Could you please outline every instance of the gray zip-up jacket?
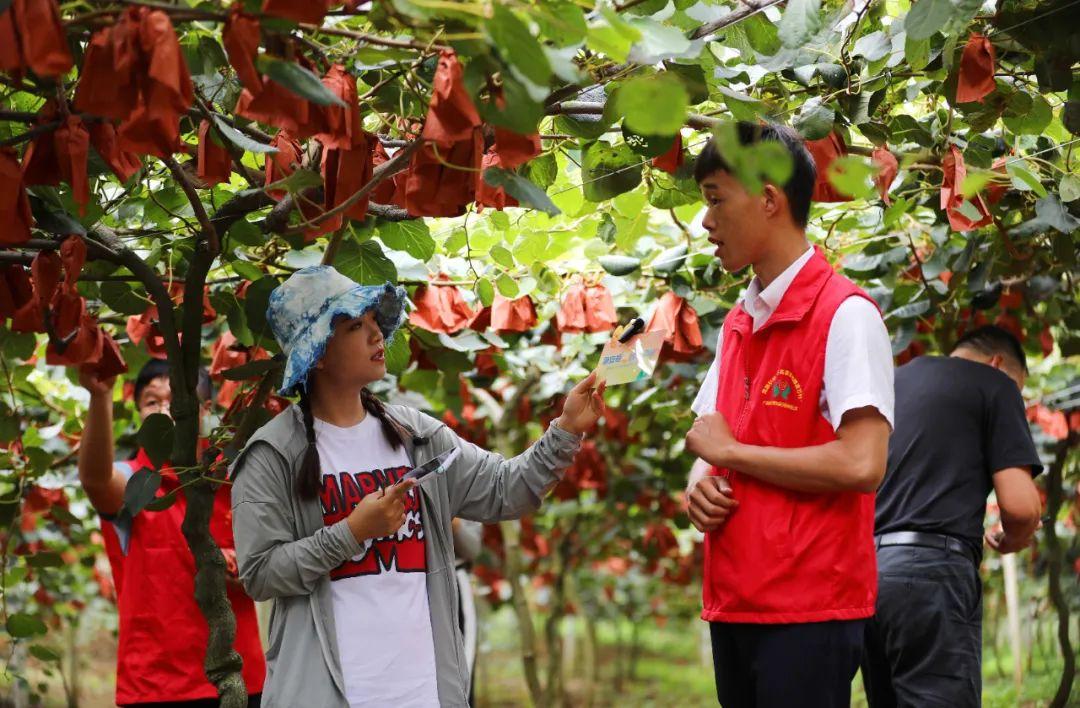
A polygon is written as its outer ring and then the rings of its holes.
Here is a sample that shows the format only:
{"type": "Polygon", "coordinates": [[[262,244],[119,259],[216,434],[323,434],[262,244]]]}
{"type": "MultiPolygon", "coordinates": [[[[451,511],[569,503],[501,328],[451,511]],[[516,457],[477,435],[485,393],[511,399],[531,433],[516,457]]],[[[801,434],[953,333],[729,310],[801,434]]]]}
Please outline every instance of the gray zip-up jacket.
{"type": "MultiPolygon", "coordinates": [[[[293,492],[307,444],[301,411],[293,405],[262,427],[250,440],[231,466],[233,525],[240,578],[247,593],[256,601],[273,600],[269,629],[268,670],[262,698],[263,708],[347,708],[336,638],[329,572],[363,550],[344,520],[325,527],[319,499],[302,500],[293,492]]],[[[451,521],[455,516],[485,522],[517,518],[537,508],[573,460],[581,439],[552,425],[526,452],[509,460],[464,441],[442,423],[409,407],[387,406],[391,415],[415,433],[405,446],[413,466],[457,446],[462,452],[445,473],[426,477],[418,486],[425,529],[428,597],[436,661],[439,705],[466,708],[469,682],[457,617],[458,603],[451,521]]]]}

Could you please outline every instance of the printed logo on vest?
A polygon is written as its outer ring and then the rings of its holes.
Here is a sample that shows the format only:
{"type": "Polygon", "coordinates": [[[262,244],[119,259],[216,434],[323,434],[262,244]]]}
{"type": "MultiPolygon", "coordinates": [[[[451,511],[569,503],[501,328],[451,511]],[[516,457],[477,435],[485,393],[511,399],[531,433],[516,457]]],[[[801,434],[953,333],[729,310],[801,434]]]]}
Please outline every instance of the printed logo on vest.
{"type": "Polygon", "coordinates": [[[761,394],[766,398],[763,402],[765,406],[778,407],[794,411],[799,411],[799,403],[803,400],[804,394],[800,383],[791,371],[784,369],[779,369],[762,389],[761,394]]]}

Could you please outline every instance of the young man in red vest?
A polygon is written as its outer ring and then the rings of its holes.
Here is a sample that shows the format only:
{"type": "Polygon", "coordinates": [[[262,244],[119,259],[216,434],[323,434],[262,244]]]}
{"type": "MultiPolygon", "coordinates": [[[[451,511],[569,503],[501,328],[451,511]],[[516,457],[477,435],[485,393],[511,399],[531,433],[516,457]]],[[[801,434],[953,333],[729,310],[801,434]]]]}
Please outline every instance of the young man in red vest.
{"type": "Polygon", "coordinates": [[[710,623],[718,699],[725,708],[847,707],[850,702],[850,684],[859,665],[865,622],[875,611],[874,491],[884,475],[893,408],[893,365],[888,335],[875,302],[831,267],[820,250],[810,247],[805,233],[816,169],[799,136],[784,126],[739,123],[737,133],[741,146],[773,141],[785,147],[794,167],[785,185],[766,183],[759,194],[748,193],[712,140],[699,156],[694,173],[708,207],[703,223],[724,269],[732,273],[751,266],[754,276],[739,304],[727,315],[717,343],[717,355],[693,407],[699,416],[687,437],[687,449],[697,456],[687,494],[690,519],[705,534],[704,619],[710,623]]]}
{"type": "MultiPolygon", "coordinates": [[[[218,705],[217,691],[204,675],[203,662],[208,635],[207,625],[194,599],[194,560],[180,529],[186,506],[182,493],[171,507],[160,511],[142,511],[134,517],[120,515],[127,480],[136,472],[152,465],[142,449],[131,462],[115,462],[112,434],[114,378],[102,380],[91,373],[81,373],[80,382],[90,393],[90,403],[78,457],[79,479],[91,503],[102,517],[102,530],[117,592],[119,627],[116,690],[116,703],[121,706],[172,706],[190,708],[210,708],[218,705]]],[[[225,556],[231,574],[227,592],[237,622],[234,647],[243,659],[243,676],[249,695],[248,708],[258,707],[265,674],[265,664],[253,602],[244,592],[237,579],[229,489],[225,485],[218,491],[210,531],[225,556]]],[[[168,363],[151,358],[136,378],[134,396],[141,420],[153,413],[168,413],[171,399],[168,363]]],[[[212,396],[209,376],[201,370],[198,390],[205,414],[212,396]]],[[[177,475],[165,467],[158,496],[178,487],[177,475]]]]}

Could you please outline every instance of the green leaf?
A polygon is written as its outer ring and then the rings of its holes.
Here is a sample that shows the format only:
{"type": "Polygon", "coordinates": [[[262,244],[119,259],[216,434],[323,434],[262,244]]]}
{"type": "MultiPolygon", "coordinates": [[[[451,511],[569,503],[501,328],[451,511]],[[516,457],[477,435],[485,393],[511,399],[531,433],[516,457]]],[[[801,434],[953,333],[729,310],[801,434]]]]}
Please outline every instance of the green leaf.
{"type": "Polygon", "coordinates": [[[327,87],[321,81],[314,73],[294,62],[278,59],[265,54],[259,56],[256,61],[256,66],[258,70],[293,93],[318,105],[327,106],[332,105],[346,107],[345,103],[327,87]]]}
{"type": "Polygon", "coordinates": [[[26,563],[31,567],[36,568],[47,568],[64,567],[64,562],[61,556],[58,552],[50,551],[41,551],[25,558],[26,563]]]}
{"type": "Polygon", "coordinates": [[[696,58],[696,53],[700,53],[682,31],[675,27],[651,17],[634,17],[629,20],[629,24],[641,33],[641,39],[635,42],[630,58],[634,61],[644,64],[653,64],[664,58],[696,58]]]}
{"type": "Polygon", "coordinates": [[[641,264],[640,259],[625,256],[613,255],[601,256],[598,260],[601,266],[609,273],[616,276],[623,276],[631,274],[640,268],[641,264]]]}
{"type": "Polygon", "coordinates": [[[557,46],[564,47],[575,46],[584,41],[588,32],[588,28],[582,9],[571,2],[547,2],[534,5],[532,10],[545,38],[554,42],[557,46]]]}
{"type": "Polygon", "coordinates": [[[731,112],[733,117],[737,120],[752,121],[756,119],[762,104],[751,96],[734,90],[724,85],[719,85],[716,90],[725,97],[725,104],[731,112]]]}
{"type": "Polygon", "coordinates": [[[895,328],[895,332],[891,340],[892,355],[897,356],[908,348],[916,333],[916,328],[914,324],[910,322],[902,322],[899,326],[895,328]]]}
{"type": "Polygon", "coordinates": [[[467,233],[464,229],[458,228],[452,231],[450,235],[444,243],[443,247],[447,254],[456,254],[462,249],[466,247],[468,240],[467,233]]]}
{"type": "Polygon", "coordinates": [[[823,104],[818,96],[805,101],[798,116],[794,119],[794,126],[806,140],[819,140],[825,138],[832,131],[835,120],[835,110],[823,104]]]}
{"type": "Polygon", "coordinates": [[[512,299],[516,298],[519,292],[519,287],[512,277],[503,272],[496,280],[496,286],[500,294],[507,298],[512,299]]]}
{"type": "Polygon", "coordinates": [[[584,154],[582,165],[582,185],[585,198],[593,202],[605,201],[635,188],[641,183],[643,162],[625,143],[614,146],[599,142],[591,145],[584,154]]]}
{"type": "Polygon", "coordinates": [[[495,292],[492,283],[486,278],[479,278],[476,284],[476,291],[479,298],[484,307],[489,307],[493,304],[495,292]]]}
{"type": "Polygon", "coordinates": [[[877,169],[865,158],[852,155],[848,155],[839,158],[829,165],[827,176],[829,182],[841,192],[853,198],[872,199],[875,193],[873,179],[877,173],[877,169]]]}
{"type": "Polygon", "coordinates": [[[594,24],[589,27],[587,38],[587,44],[590,48],[607,56],[617,62],[625,62],[628,57],[632,45],[641,38],[641,33],[621,18],[609,8],[601,6],[600,11],[604,21],[594,24]]]}
{"type": "Polygon", "coordinates": [[[1040,197],[1047,197],[1047,191],[1042,184],[1040,179],[1024,167],[1021,162],[1011,162],[1006,165],[1006,171],[1010,176],[1013,187],[1022,191],[1034,191],[1040,197]]]}
{"type": "Polygon", "coordinates": [[[960,187],[961,194],[966,198],[971,198],[980,192],[995,177],[995,173],[987,171],[973,171],[967,174],[960,187]]]}
{"type": "Polygon", "coordinates": [[[547,190],[556,180],[558,176],[558,166],[556,157],[553,152],[548,152],[531,160],[523,166],[524,176],[542,190],[547,190]]]}
{"type": "Polygon", "coordinates": [[[894,318],[902,320],[915,318],[929,311],[931,306],[929,300],[924,299],[904,305],[893,310],[886,315],[886,319],[894,318]]]}
{"type": "Polygon", "coordinates": [[[258,337],[265,334],[269,334],[269,328],[266,317],[270,294],[279,284],[278,279],[270,276],[264,276],[255,281],[249,286],[244,299],[244,311],[248,327],[252,334],[258,337]]]}
{"type": "Polygon", "coordinates": [[[1067,174],[1061,180],[1059,186],[1059,194],[1062,201],[1067,203],[1075,201],[1080,198],[1080,178],[1075,174],[1067,174]]]}
{"type": "Polygon", "coordinates": [[[917,0],[905,18],[904,27],[908,38],[915,40],[927,40],[936,32],[940,31],[953,15],[954,9],[950,0],[917,0]]]}
{"type": "Polygon", "coordinates": [[[258,378],[279,367],[279,362],[268,359],[266,360],[256,360],[224,371],[220,374],[226,379],[236,381],[258,378]]]}
{"type": "Polygon", "coordinates": [[[607,244],[614,244],[617,231],[616,225],[612,218],[610,213],[605,211],[601,213],[600,222],[597,227],[596,233],[596,237],[607,244]]]}
{"type": "Polygon", "coordinates": [[[686,261],[688,250],[686,244],[681,244],[666,250],[659,254],[651,264],[654,272],[663,275],[670,275],[680,268],[686,261]]]}
{"type": "Polygon", "coordinates": [[[287,191],[294,194],[303,190],[322,186],[323,182],[320,174],[311,170],[303,169],[299,169],[291,174],[281,179],[264,186],[262,190],[267,192],[280,190],[287,191]]]}
{"type": "Polygon", "coordinates": [[[856,41],[853,54],[862,56],[871,62],[877,61],[887,56],[891,51],[892,43],[890,37],[884,32],[879,30],[861,37],[856,41]]]}
{"type": "Polygon", "coordinates": [[[40,661],[58,663],[62,660],[59,653],[53,649],[43,645],[34,644],[29,647],[29,653],[40,661]]]}
{"type": "Polygon", "coordinates": [[[242,149],[248,152],[265,154],[278,152],[278,148],[258,142],[231,126],[214,113],[213,118],[214,126],[223,137],[242,149]]]}
{"type": "Polygon", "coordinates": [[[47,205],[45,201],[30,194],[29,200],[36,227],[50,233],[63,236],[74,235],[86,236],[86,229],[75,217],[59,208],[47,205]]]}
{"type": "Polygon", "coordinates": [[[490,167],[484,171],[483,178],[489,185],[503,188],[506,193],[518,201],[522,205],[542,211],[550,216],[557,216],[561,212],[544,191],[527,179],[513,172],[497,167],[490,167]]]}
{"type": "Polygon", "coordinates": [[[552,240],[548,233],[541,232],[527,232],[521,234],[512,246],[512,252],[517,261],[523,265],[529,266],[538,261],[543,260],[545,252],[552,240]]]}
{"type": "Polygon", "coordinates": [[[100,295],[103,302],[116,312],[125,315],[139,315],[146,311],[151,304],[145,297],[138,295],[128,282],[118,281],[106,281],[101,283],[100,290],[100,295]]]}
{"type": "Polygon", "coordinates": [[[174,424],[170,416],[160,413],[154,413],[144,419],[137,435],[138,445],[144,449],[154,466],[158,468],[167,460],[171,454],[174,442],[174,424]]]}
{"type": "MultiPolygon", "coordinates": [[[[44,474],[53,463],[53,457],[49,453],[42,449],[37,447],[27,447],[25,453],[34,472],[38,474],[44,474]]],[[[23,443],[26,444],[25,438],[23,443]]]]}
{"type": "Polygon", "coordinates": [[[929,38],[919,39],[915,39],[906,34],[904,51],[906,60],[914,71],[920,71],[928,65],[930,60],[930,42],[929,38]]]}
{"type": "Polygon", "coordinates": [[[739,141],[734,123],[724,122],[717,125],[714,131],[714,138],[718,149],[744,188],[752,194],[760,194],[765,182],[781,185],[787,182],[792,172],[793,166],[791,158],[785,147],[776,141],[766,141],[744,146],[739,141]]]}
{"type": "MultiPolygon", "coordinates": [[[[539,122],[544,116],[544,107],[532,97],[523,83],[508,73],[504,73],[502,80],[502,87],[504,103],[501,109],[492,102],[481,102],[476,106],[484,122],[522,134],[534,133],[539,122]]],[[[470,68],[466,68],[466,77],[470,75],[470,68]]],[[[479,78],[486,80],[486,75],[479,78]]]]}
{"type": "Polygon", "coordinates": [[[1036,202],[1035,211],[1038,218],[1063,234],[1073,234],[1080,231],[1080,219],[1071,215],[1056,195],[1050,194],[1036,202]]]}
{"type": "Polygon", "coordinates": [[[485,29],[491,43],[513,66],[520,74],[533,83],[540,86],[547,85],[551,78],[551,66],[539,43],[529,30],[525,23],[503,4],[497,2],[493,7],[493,15],[485,24],[485,29]]]}
{"type": "Polygon", "coordinates": [[[266,244],[267,238],[262,232],[256,224],[250,222],[245,219],[239,219],[232,224],[226,233],[228,239],[242,245],[252,247],[258,247],[266,244]]]}
{"type": "Polygon", "coordinates": [[[160,473],[154,470],[144,470],[136,471],[129,479],[125,487],[124,498],[124,507],[133,517],[141,511],[154,499],[162,481],[160,473]]]}
{"type": "Polygon", "coordinates": [[[508,249],[500,245],[495,245],[489,250],[489,255],[492,261],[506,269],[513,269],[516,264],[513,256],[508,249]]]}
{"type": "Polygon", "coordinates": [[[777,26],[773,23],[762,13],[752,15],[739,23],[751,47],[757,52],[763,55],[771,56],[777,53],[782,47],[777,26]]]}
{"type": "Polygon", "coordinates": [[[700,201],[701,197],[697,182],[693,179],[679,179],[662,171],[654,170],[650,179],[649,204],[659,209],[669,209],[688,204],[692,204],[700,201]]]}
{"type": "Polygon", "coordinates": [[[14,613],[8,616],[6,624],[6,629],[9,635],[15,639],[27,638],[35,636],[44,635],[47,631],[47,627],[40,617],[24,613],[14,613]]]}
{"type": "Polygon", "coordinates": [[[649,76],[637,77],[628,81],[621,86],[615,97],[617,111],[623,115],[626,125],[637,133],[647,135],[672,135],[683,126],[689,103],[689,98],[686,90],[679,78],[664,72],[649,76]],[[662,106],[664,110],[657,110],[662,106]]]}
{"type": "Polygon", "coordinates": [[[822,23],[820,15],[820,0],[791,0],[787,5],[778,27],[778,36],[783,46],[790,48],[799,48],[804,44],[821,29],[822,23]]]}
{"type": "Polygon", "coordinates": [[[32,357],[37,345],[36,336],[32,333],[15,333],[0,326],[0,348],[5,358],[17,360],[25,360],[32,357]]]}
{"type": "Polygon", "coordinates": [[[372,240],[368,240],[358,245],[354,239],[347,239],[342,243],[335,261],[335,267],[343,274],[362,285],[381,285],[388,282],[395,282],[397,278],[396,266],[384,254],[378,242],[372,240]]]}
{"type": "Polygon", "coordinates": [[[393,339],[385,348],[385,360],[388,373],[395,375],[399,375],[405,371],[408,367],[411,355],[407,334],[404,330],[399,330],[395,335],[393,339]]]}
{"type": "Polygon", "coordinates": [[[709,99],[709,86],[702,67],[696,64],[682,64],[671,62],[665,62],[665,71],[679,78],[688,94],[690,105],[696,105],[709,99]]]}
{"type": "MultiPolygon", "coordinates": [[[[1031,96],[1031,106],[1016,116],[1004,115],[1002,119],[1007,128],[1018,135],[1041,135],[1049,125],[1053,117],[1052,108],[1043,96],[1036,94],[1031,96]]],[[[1016,95],[1024,95],[1022,92],[1016,95]]]]}
{"type": "Polygon", "coordinates": [[[385,245],[395,250],[403,251],[421,261],[425,262],[431,259],[435,252],[436,246],[435,242],[426,223],[423,219],[411,219],[402,221],[383,221],[378,224],[379,237],[385,245]]]}
{"type": "Polygon", "coordinates": [[[159,497],[154,498],[144,506],[144,510],[149,511],[162,511],[171,507],[178,499],[177,489],[175,489],[159,497]]]}
{"type": "Polygon", "coordinates": [[[669,151],[675,142],[676,133],[667,135],[653,136],[642,135],[633,131],[624,121],[621,130],[625,144],[629,145],[636,154],[651,158],[658,157],[669,151]]]}

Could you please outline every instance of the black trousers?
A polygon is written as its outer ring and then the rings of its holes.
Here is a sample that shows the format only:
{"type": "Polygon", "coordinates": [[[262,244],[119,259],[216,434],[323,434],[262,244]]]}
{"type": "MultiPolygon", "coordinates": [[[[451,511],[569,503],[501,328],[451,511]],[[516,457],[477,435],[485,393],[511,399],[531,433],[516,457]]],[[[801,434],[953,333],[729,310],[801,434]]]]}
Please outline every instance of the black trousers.
{"type": "Polygon", "coordinates": [[[892,546],[878,549],[879,592],[875,617],[868,623],[862,670],[870,708],[905,706],[924,708],[978,708],[981,704],[981,658],[982,588],[975,560],[947,550],[910,546],[892,546]]]}
{"type": "Polygon", "coordinates": [[[850,705],[851,683],[859,665],[866,620],[854,620],[796,624],[738,624],[713,622],[710,626],[718,702],[725,708],[846,708],[850,705]]]}

